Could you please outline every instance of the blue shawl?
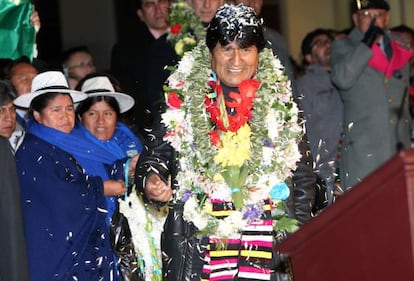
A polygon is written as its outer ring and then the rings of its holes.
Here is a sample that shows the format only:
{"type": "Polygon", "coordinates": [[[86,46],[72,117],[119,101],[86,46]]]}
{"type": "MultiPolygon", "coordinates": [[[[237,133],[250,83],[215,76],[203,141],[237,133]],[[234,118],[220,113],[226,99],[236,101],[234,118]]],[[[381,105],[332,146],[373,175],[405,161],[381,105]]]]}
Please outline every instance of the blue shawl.
{"type": "MultiPolygon", "coordinates": [[[[125,162],[125,158],[134,156],[138,153],[142,152],[143,147],[141,143],[128,127],[118,121],[114,134],[109,141],[99,140],[94,136],[82,125],[77,123],[74,128],[70,133],[65,133],[40,124],[30,117],[27,124],[27,128],[28,132],[52,144],[73,155],[87,174],[95,176],[100,176],[104,181],[110,179],[124,179],[123,163],[125,162]]],[[[106,196],[107,206],[107,223],[109,227],[110,220],[116,208],[117,196],[106,196]]]]}
{"type": "Polygon", "coordinates": [[[105,148],[103,145],[98,145],[90,140],[90,138],[86,137],[84,130],[81,129],[79,124],[76,124],[73,130],[69,133],[65,133],[49,127],[40,124],[32,118],[30,118],[27,123],[27,129],[28,133],[32,134],[48,142],[73,155],[87,174],[95,176],[99,176],[104,180],[109,179],[108,173],[105,167],[105,165],[111,166],[116,159],[117,161],[115,154],[119,154],[119,158],[123,156],[120,151],[119,147],[112,143],[105,148]]]}

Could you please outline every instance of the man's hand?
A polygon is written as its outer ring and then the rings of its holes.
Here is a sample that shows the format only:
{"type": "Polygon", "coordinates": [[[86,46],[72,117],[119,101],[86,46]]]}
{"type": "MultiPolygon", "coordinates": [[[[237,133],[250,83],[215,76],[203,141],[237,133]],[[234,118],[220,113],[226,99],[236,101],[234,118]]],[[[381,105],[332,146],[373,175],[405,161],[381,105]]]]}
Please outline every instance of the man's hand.
{"type": "Polygon", "coordinates": [[[362,42],[371,48],[375,41],[377,40],[378,36],[384,34],[384,30],[375,25],[376,19],[375,17],[374,17],[371,22],[371,23],[362,40],[362,42]]]}
{"type": "Polygon", "coordinates": [[[108,180],[104,181],[104,195],[107,196],[120,196],[127,192],[124,181],[120,180],[108,180]]]}
{"type": "Polygon", "coordinates": [[[171,199],[172,194],[172,190],[157,174],[153,173],[151,173],[147,179],[145,187],[145,191],[147,196],[149,199],[161,202],[166,202],[171,199]]]}

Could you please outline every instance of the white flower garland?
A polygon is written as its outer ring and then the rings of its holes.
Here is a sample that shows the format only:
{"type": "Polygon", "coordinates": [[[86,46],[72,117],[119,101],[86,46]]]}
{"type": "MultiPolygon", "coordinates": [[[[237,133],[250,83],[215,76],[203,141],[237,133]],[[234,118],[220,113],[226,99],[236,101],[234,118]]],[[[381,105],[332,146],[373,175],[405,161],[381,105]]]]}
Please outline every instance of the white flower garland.
{"type": "Polygon", "coordinates": [[[162,281],[161,247],[161,235],[166,217],[166,212],[161,212],[149,211],[142,199],[138,197],[135,189],[125,200],[119,199],[119,210],[128,220],[132,238],[132,241],[134,245],[141,271],[144,273],[146,281],[162,281]]]}

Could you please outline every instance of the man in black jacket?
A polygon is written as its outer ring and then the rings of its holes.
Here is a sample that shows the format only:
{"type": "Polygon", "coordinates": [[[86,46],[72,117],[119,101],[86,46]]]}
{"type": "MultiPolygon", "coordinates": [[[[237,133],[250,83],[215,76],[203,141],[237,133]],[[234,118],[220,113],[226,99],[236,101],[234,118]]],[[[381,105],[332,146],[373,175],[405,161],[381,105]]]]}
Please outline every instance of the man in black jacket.
{"type": "Polygon", "coordinates": [[[14,130],[16,119],[16,115],[11,88],[2,81],[0,84],[0,172],[0,216],[2,229],[0,232],[0,248],[3,252],[0,256],[0,280],[21,281],[29,280],[27,258],[26,248],[24,236],[22,211],[21,207],[20,190],[17,175],[14,155],[14,151],[9,142],[9,138],[14,130]]]}
{"type": "Polygon", "coordinates": [[[164,67],[164,61],[173,61],[175,57],[174,51],[167,45],[166,38],[166,34],[168,27],[168,11],[171,0],[136,0],[136,13],[140,21],[135,32],[127,37],[121,39],[113,46],[111,56],[111,72],[119,81],[123,91],[133,96],[135,100],[134,115],[134,122],[139,129],[141,134],[143,134],[143,128],[151,126],[152,122],[152,118],[149,112],[154,101],[158,99],[157,95],[162,89],[162,85],[169,73],[164,67]]]}
{"type": "MultiPolygon", "coordinates": [[[[315,189],[315,176],[312,171],[310,155],[307,142],[304,138],[298,148],[303,148],[302,155],[290,153],[289,144],[279,142],[287,131],[296,131],[297,113],[283,111],[291,106],[296,109],[290,87],[284,88],[282,80],[272,80],[284,74],[277,72],[273,75],[262,75],[275,69],[276,61],[264,67],[266,61],[276,60],[270,50],[266,49],[262,26],[252,9],[245,6],[225,6],[219,9],[207,29],[206,46],[200,44],[189,55],[184,57],[177,69],[169,79],[169,86],[177,88],[168,92],[167,109],[160,123],[156,123],[137,166],[136,177],[137,188],[147,202],[159,207],[169,202],[171,206],[162,237],[163,265],[164,280],[188,280],[211,279],[213,275],[228,279],[247,280],[276,280],[277,255],[273,254],[271,242],[275,242],[272,223],[274,218],[268,205],[271,200],[282,201],[288,197],[276,199],[269,191],[277,186],[284,190],[291,174],[282,172],[279,160],[294,170],[287,214],[298,219],[299,223],[305,223],[310,217],[315,189]],[[222,149],[230,149],[225,160],[234,163],[230,165],[217,163],[222,149]],[[275,83],[286,100],[277,98],[277,93],[269,89],[275,83]],[[249,267],[259,271],[256,276],[249,276],[249,267]],[[242,147],[247,142],[254,151],[246,152],[242,147]],[[282,111],[288,114],[282,118],[274,113],[282,111]],[[246,179],[240,184],[244,171],[248,171],[246,179]],[[271,176],[279,173],[283,179],[271,176]],[[283,125],[277,126],[273,123],[281,121],[283,125]],[[253,133],[246,138],[245,131],[253,133]],[[226,138],[231,136],[235,138],[228,142],[226,138]],[[227,241],[225,246],[221,245],[223,239],[227,241]],[[233,148],[233,142],[241,143],[233,148]],[[187,77],[183,81],[179,80],[181,76],[187,77]],[[263,256],[255,251],[269,254],[263,256]],[[241,158],[243,163],[236,164],[241,158]],[[275,110],[276,103],[280,107],[275,110]]],[[[292,134],[289,138],[296,139],[292,134]]]]}

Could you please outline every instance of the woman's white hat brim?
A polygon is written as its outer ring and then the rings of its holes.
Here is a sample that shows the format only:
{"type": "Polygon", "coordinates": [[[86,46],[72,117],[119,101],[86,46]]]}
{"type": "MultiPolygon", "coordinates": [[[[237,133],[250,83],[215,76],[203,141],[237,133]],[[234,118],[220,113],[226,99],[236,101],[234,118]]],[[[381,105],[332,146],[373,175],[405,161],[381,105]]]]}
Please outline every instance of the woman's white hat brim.
{"type": "Polygon", "coordinates": [[[90,97],[97,96],[109,96],[115,98],[118,104],[120,109],[120,113],[124,113],[133,107],[136,101],[130,96],[124,93],[116,92],[113,85],[110,80],[107,76],[95,76],[97,77],[92,77],[84,81],[84,82],[80,90],[85,93],[90,97]]]}
{"type": "Polygon", "coordinates": [[[65,89],[46,89],[48,90],[43,90],[35,92],[25,94],[21,95],[15,99],[14,100],[13,102],[16,106],[25,108],[29,108],[32,101],[36,97],[46,93],[69,93],[74,103],[75,103],[79,102],[89,97],[85,94],[81,92],[75,90],[65,89]]]}
{"type": "Polygon", "coordinates": [[[134,105],[135,101],[132,97],[126,94],[117,92],[95,92],[93,93],[89,93],[88,92],[87,97],[100,96],[107,96],[115,98],[118,104],[120,109],[120,113],[122,113],[126,112],[131,109],[134,105]]]}

